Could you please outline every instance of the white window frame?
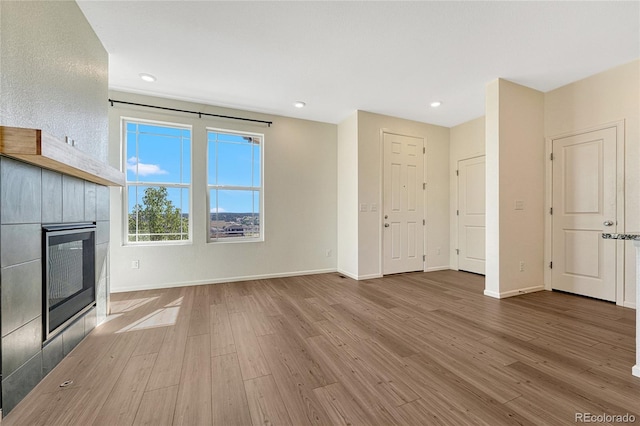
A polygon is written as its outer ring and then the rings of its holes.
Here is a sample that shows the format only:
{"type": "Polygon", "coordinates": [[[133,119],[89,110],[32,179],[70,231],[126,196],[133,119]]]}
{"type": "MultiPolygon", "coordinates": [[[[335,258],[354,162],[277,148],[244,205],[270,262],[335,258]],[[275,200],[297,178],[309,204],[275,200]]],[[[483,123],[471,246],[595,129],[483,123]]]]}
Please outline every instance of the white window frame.
{"type": "Polygon", "coordinates": [[[193,162],[193,155],[194,137],[193,126],[187,124],[122,116],[120,121],[121,127],[121,169],[125,174],[125,185],[123,191],[122,207],[123,227],[123,245],[141,246],[148,245],[180,245],[191,244],[193,240],[193,171],[194,167],[193,162]],[[149,182],[130,182],[127,178],[127,123],[135,123],[178,128],[184,129],[190,131],[190,169],[189,184],[184,184],[149,182]],[[137,241],[129,241],[129,226],[128,222],[129,218],[128,204],[129,200],[129,186],[144,187],[161,187],[187,189],[189,193],[189,199],[188,206],[189,210],[188,225],[188,238],[184,240],[137,241]]]}
{"type": "Polygon", "coordinates": [[[264,161],[265,139],[264,134],[260,133],[249,132],[210,127],[206,127],[205,131],[207,148],[205,177],[206,187],[206,204],[207,212],[206,216],[207,222],[206,230],[207,234],[207,242],[215,244],[230,243],[263,242],[265,233],[264,210],[264,161]],[[208,182],[209,170],[209,151],[210,147],[208,134],[210,132],[221,133],[240,136],[255,137],[260,138],[260,186],[212,185],[208,182]],[[225,190],[242,190],[257,191],[259,195],[259,213],[260,233],[259,237],[241,237],[211,238],[210,226],[211,192],[212,189],[225,190]]]}

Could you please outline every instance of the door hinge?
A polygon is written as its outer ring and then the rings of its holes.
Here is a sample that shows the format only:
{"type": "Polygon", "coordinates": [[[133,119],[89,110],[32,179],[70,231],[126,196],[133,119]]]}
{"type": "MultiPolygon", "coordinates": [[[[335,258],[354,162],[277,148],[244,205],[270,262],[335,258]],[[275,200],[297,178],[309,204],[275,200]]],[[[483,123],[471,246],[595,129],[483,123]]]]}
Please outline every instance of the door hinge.
{"type": "Polygon", "coordinates": [[[426,255],[423,255],[422,258],[423,258],[423,262],[426,261],[426,255]]]}
{"type": "Polygon", "coordinates": [[[553,161],[554,160],[554,156],[552,152],[550,155],[550,160],[553,161]]]}
{"type": "Polygon", "coordinates": [[[550,262],[549,264],[549,268],[552,269],[553,265],[553,262],[550,262]]]}
{"type": "Polygon", "coordinates": [[[423,190],[427,189],[426,188],[426,182],[424,182],[423,185],[423,190]]]}
{"type": "Polygon", "coordinates": [[[456,255],[459,255],[459,249],[456,249],[456,255]]]}
{"type": "Polygon", "coordinates": [[[426,225],[426,221],[427,220],[423,219],[423,226],[426,225]]]}
{"type": "Polygon", "coordinates": [[[423,147],[423,154],[426,154],[426,147],[423,147]]]}
{"type": "Polygon", "coordinates": [[[456,215],[459,216],[459,210],[456,210],[456,215]]]}
{"type": "Polygon", "coordinates": [[[459,170],[456,170],[456,176],[459,176],[459,170]]]}
{"type": "Polygon", "coordinates": [[[550,211],[550,213],[548,214],[553,215],[553,209],[551,206],[550,211]]]}

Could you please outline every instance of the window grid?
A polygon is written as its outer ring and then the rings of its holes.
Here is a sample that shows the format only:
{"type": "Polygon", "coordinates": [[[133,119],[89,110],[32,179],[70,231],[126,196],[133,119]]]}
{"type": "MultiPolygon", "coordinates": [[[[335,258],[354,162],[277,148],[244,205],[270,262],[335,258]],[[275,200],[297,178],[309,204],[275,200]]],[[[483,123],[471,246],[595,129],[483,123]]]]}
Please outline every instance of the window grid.
{"type": "Polygon", "coordinates": [[[222,241],[247,241],[262,240],[263,236],[262,204],[262,158],[263,136],[254,134],[234,132],[226,130],[214,129],[207,129],[207,140],[209,153],[208,176],[210,176],[212,162],[215,169],[213,179],[214,183],[208,182],[208,200],[210,220],[215,217],[215,221],[210,222],[209,233],[209,241],[213,242],[222,241]],[[222,144],[230,145],[245,146],[246,142],[250,144],[251,151],[250,160],[250,185],[237,185],[220,183],[220,166],[221,156],[219,148],[222,144]],[[221,209],[219,196],[222,191],[236,191],[248,192],[251,197],[251,211],[242,213],[249,213],[255,223],[248,225],[243,225],[235,223],[226,224],[222,230],[217,228],[220,224],[221,209]],[[223,140],[228,137],[240,137],[246,141],[230,140],[223,140]],[[213,145],[213,161],[210,157],[213,145]],[[261,185],[255,185],[259,177],[261,185]],[[259,147],[259,152],[256,152],[255,146],[259,147]],[[211,224],[216,223],[216,228],[211,224]],[[259,199],[256,201],[256,194],[259,199]],[[220,136],[224,136],[221,141],[220,136]],[[256,160],[258,165],[256,168],[256,160]],[[256,218],[258,222],[255,224],[256,218]]]}
{"type": "Polygon", "coordinates": [[[188,202],[191,190],[191,181],[190,176],[185,176],[185,152],[187,147],[190,152],[191,136],[191,128],[187,126],[176,125],[138,120],[123,119],[125,136],[125,170],[134,172],[134,180],[129,180],[129,173],[126,173],[127,177],[126,189],[124,195],[126,212],[125,216],[127,221],[125,243],[159,243],[184,242],[190,240],[190,229],[191,215],[187,213],[186,223],[183,216],[185,205],[188,210],[188,202]],[[172,232],[165,230],[161,232],[140,232],[141,226],[140,215],[130,211],[130,191],[135,190],[135,199],[134,208],[141,205],[142,196],[139,191],[143,188],[157,188],[161,191],[170,188],[179,190],[177,211],[179,215],[179,227],[172,232]],[[179,143],[179,183],[165,182],[161,179],[140,181],[140,167],[141,163],[140,146],[140,135],[168,139],[177,139],[179,143]],[[129,166],[128,146],[131,142],[130,137],[131,132],[135,135],[133,143],[135,143],[135,172],[129,166]],[[179,135],[170,135],[166,133],[157,133],[139,130],[141,126],[179,130],[179,135]],[[135,226],[132,234],[131,223],[132,215],[135,226]],[[131,124],[134,130],[129,129],[131,124]],[[184,183],[187,179],[189,183],[184,183]]]}

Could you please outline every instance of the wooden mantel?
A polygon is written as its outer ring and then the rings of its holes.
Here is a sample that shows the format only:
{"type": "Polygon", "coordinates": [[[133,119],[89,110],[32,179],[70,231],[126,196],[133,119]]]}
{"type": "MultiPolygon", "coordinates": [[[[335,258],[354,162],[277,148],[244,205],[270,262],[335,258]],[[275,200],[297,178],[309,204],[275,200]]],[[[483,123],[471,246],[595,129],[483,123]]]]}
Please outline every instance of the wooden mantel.
{"type": "Polygon", "coordinates": [[[47,134],[38,129],[32,129],[0,126],[0,154],[21,160],[31,164],[73,176],[105,186],[125,186],[125,176],[123,172],[91,157],[78,149],[47,134]]]}

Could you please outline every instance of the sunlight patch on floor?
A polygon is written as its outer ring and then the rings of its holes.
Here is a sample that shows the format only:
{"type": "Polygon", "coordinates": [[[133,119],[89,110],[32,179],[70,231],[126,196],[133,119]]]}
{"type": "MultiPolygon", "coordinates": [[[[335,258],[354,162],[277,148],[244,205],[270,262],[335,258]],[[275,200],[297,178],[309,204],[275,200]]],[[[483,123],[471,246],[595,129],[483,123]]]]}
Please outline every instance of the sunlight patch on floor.
{"type": "Polygon", "coordinates": [[[164,306],[166,307],[179,306],[182,304],[183,298],[184,297],[179,297],[179,298],[172,302],[164,306]]]}
{"type": "Polygon", "coordinates": [[[113,301],[110,303],[111,309],[111,313],[114,314],[129,312],[139,308],[159,298],[157,297],[152,297],[135,299],[119,301],[113,301]]]}
{"type": "Polygon", "coordinates": [[[125,327],[115,333],[120,333],[137,330],[171,326],[175,324],[180,310],[180,306],[174,306],[159,309],[135,322],[130,325],[125,327]]]}
{"type": "Polygon", "coordinates": [[[120,313],[116,313],[118,314],[112,314],[107,316],[104,322],[103,322],[99,325],[103,325],[124,315],[125,314],[120,313]]]}

